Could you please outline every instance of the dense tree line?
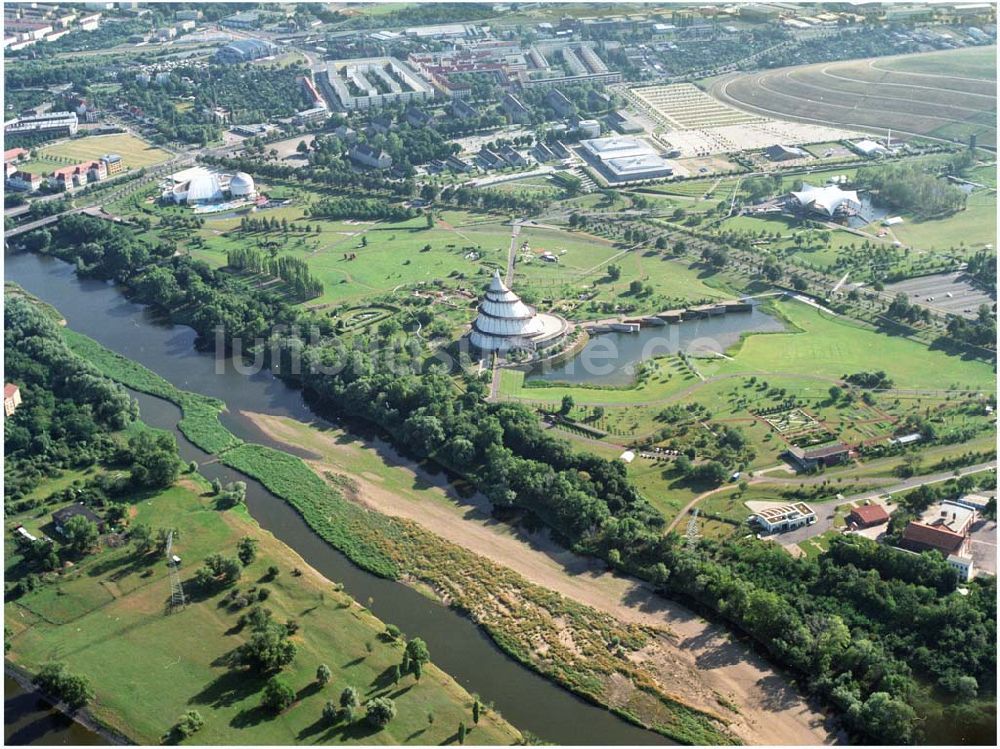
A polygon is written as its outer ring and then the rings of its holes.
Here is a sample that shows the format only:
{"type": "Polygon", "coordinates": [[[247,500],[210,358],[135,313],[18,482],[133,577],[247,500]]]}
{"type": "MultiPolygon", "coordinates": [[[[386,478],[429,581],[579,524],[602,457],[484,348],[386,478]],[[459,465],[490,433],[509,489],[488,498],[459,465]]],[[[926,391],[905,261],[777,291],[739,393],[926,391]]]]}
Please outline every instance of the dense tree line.
{"type": "Polygon", "coordinates": [[[983,250],[975,253],[968,258],[966,273],[971,279],[974,285],[995,294],[996,290],[997,270],[997,259],[995,253],[983,250]]]}
{"type": "Polygon", "coordinates": [[[327,197],[312,204],[306,209],[309,216],[331,219],[340,219],[351,218],[363,220],[383,220],[395,222],[408,220],[420,216],[420,210],[391,203],[383,199],[372,198],[327,197]]]}
{"type": "Polygon", "coordinates": [[[416,186],[412,180],[388,180],[384,174],[372,172],[361,172],[353,170],[348,162],[339,155],[330,155],[326,164],[304,167],[264,161],[245,157],[237,158],[226,158],[203,156],[202,161],[230,171],[249,171],[258,176],[279,179],[313,183],[338,190],[376,194],[390,194],[408,196],[415,194],[416,186]]]}
{"type": "Polygon", "coordinates": [[[187,258],[174,258],[141,272],[133,271],[133,286],[145,297],[154,270],[165,290],[175,293],[178,310],[190,304],[192,325],[204,336],[219,322],[249,338],[264,336],[271,369],[307,389],[319,402],[347,416],[378,424],[404,449],[442,463],[469,477],[501,513],[528,513],[551,527],[574,550],[602,558],[723,619],[756,640],[774,661],[803,676],[806,686],[839,709],[852,733],[863,739],[894,744],[921,738],[913,709],[927,686],[946,696],[948,716],[956,720],[969,713],[971,696],[991,691],[995,680],[995,592],[989,582],[973,582],[968,596],[954,595],[937,555],[889,557],[872,542],[859,538],[834,541],[858,545],[854,548],[837,548],[817,559],[793,559],[781,548],[750,537],[719,543],[703,540],[694,553],[673,534],[663,535],[664,520],[627,479],[624,464],[577,452],[541,428],[535,414],[518,404],[485,402],[486,387],[479,378],[464,376],[461,391],[417,340],[401,337],[393,327],[338,338],[330,325],[314,343],[287,333],[268,333],[271,327],[307,315],[218,276],[226,276],[187,258]]]}
{"type": "Polygon", "coordinates": [[[305,74],[305,70],[295,65],[286,67],[251,65],[213,65],[206,68],[181,68],[177,74],[189,76],[194,82],[189,91],[195,96],[195,109],[221,107],[230,111],[233,123],[245,123],[268,121],[276,118],[293,116],[296,111],[313,106],[298,78],[305,74]]]}
{"type": "Polygon", "coordinates": [[[916,39],[900,38],[900,32],[909,31],[907,27],[898,24],[876,25],[872,24],[841,33],[828,36],[815,36],[764,54],[756,63],[760,68],[771,68],[819,62],[824,62],[883,56],[890,50],[894,54],[920,51],[920,44],[916,39]]]}
{"type": "Polygon", "coordinates": [[[947,323],[948,339],[978,346],[994,349],[996,345],[997,335],[996,318],[988,305],[981,305],[975,318],[971,320],[955,315],[949,315],[947,323]]]}
{"type": "MultiPolygon", "coordinates": [[[[270,326],[294,322],[297,314],[278,294],[260,290],[249,294],[245,283],[232,275],[186,256],[174,256],[175,247],[167,242],[151,247],[138,238],[132,228],[82,214],[62,217],[56,225],[48,251],[77,265],[78,272],[100,278],[112,278],[127,283],[130,292],[139,300],[171,314],[173,319],[190,325],[199,334],[199,345],[209,345],[215,338],[217,326],[223,331],[223,343],[228,347],[237,338],[248,341],[267,336],[270,326]]],[[[318,323],[333,329],[326,317],[318,323]]]]}
{"type": "Polygon", "coordinates": [[[242,247],[229,250],[227,254],[227,263],[229,267],[279,278],[289,287],[291,296],[296,299],[308,299],[321,295],[323,291],[323,283],[311,273],[308,265],[303,259],[286,256],[272,257],[268,254],[251,248],[242,247]]]}
{"type": "Polygon", "coordinates": [[[935,174],[928,173],[920,163],[893,163],[867,167],[857,170],[856,181],[859,186],[877,192],[877,202],[897,210],[904,210],[922,218],[933,218],[948,215],[964,209],[966,202],[966,193],[935,174]]]}
{"type": "Polygon", "coordinates": [[[931,317],[930,310],[917,304],[911,303],[906,293],[900,292],[894,298],[888,307],[886,311],[887,316],[902,321],[911,323],[916,322],[929,322],[931,317]]]}
{"type": "Polygon", "coordinates": [[[138,408],[123,388],[105,377],[93,366],[70,350],[59,333],[58,326],[32,303],[19,296],[5,295],[5,379],[20,387],[22,403],[5,423],[5,499],[17,499],[29,492],[47,472],[63,468],[87,466],[113,455],[116,446],[106,437],[109,431],[121,429],[136,418],[138,408]]]}
{"type": "Polygon", "coordinates": [[[458,144],[446,140],[433,126],[421,127],[413,127],[407,124],[404,124],[384,135],[378,134],[368,137],[367,141],[373,148],[385,150],[392,158],[394,164],[402,168],[407,175],[412,174],[412,166],[423,164],[435,159],[442,160],[460,152],[461,148],[458,144]]]}
{"type": "Polygon", "coordinates": [[[440,199],[445,202],[450,202],[462,207],[498,212],[514,212],[532,214],[537,214],[551,203],[551,198],[544,195],[533,195],[516,193],[486,188],[474,188],[462,186],[456,187],[450,186],[443,189],[440,195],[440,199]]]}

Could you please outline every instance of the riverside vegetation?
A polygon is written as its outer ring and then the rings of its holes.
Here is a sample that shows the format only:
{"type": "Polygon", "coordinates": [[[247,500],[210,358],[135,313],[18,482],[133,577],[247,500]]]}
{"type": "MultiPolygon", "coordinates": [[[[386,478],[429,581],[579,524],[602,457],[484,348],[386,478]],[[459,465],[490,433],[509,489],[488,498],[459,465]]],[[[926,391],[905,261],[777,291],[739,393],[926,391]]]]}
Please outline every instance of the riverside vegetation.
{"type": "MultiPolygon", "coordinates": [[[[173,438],[136,421],[136,404],[123,389],[77,352],[82,339],[64,334],[47,313],[20,294],[6,296],[5,335],[8,374],[22,384],[23,403],[7,423],[7,521],[23,525],[37,540],[16,536],[6,541],[6,658],[33,674],[37,687],[72,710],[85,709],[95,721],[141,744],[193,740],[213,744],[375,741],[390,744],[446,742],[463,730],[478,744],[510,744],[523,739],[513,727],[433,665],[425,644],[378,620],[257,525],[240,502],[240,486],[214,487],[179,460],[173,438]],[[171,534],[174,553],[182,555],[188,605],[165,616],[170,597],[164,555],[171,534]],[[59,535],[48,521],[49,512],[81,501],[107,524],[103,531],[85,516],[69,520],[59,535]]],[[[151,384],[152,373],[135,370],[151,384]]]]}
{"type": "MultiPolygon", "coordinates": [[[[837,708],[849,730],[858,738],[876,741],[914,741],[925,738],[914,708],[945,721],[978,721],[988,712],[995,681],[995,582],[975,580],[967,597],[953,594],[954,583],[944,584],[943,559],[929,555],[887,565],[874,544],[861,539],[840,542],[815,558],[791,559],[782,550],[751,538],[702,543],[692,552],[673,534],[663,534],[664,520],[627,479],[623,464],[576,452],[544,432],[531,412],[517,405],[486,403],[484,382],[468,374],[450,377],[425,361],[428,351],[398,345],[398,327],[339,336],[321,319],[196,261],[148,246],[130,230],[78,216],[61,220],[46,249],[78,263],[81,272],[125,282],[136,296],[194,327],[205,344],[217,323],[226,326],[225,346],[236,337],[266,339],[279,354],[268,364],[283,374],[293,353],[302,357],[304,374],[291,378],[327,406],[378,425],[417,456],[432,459],[465,475],[489,497],[498,511],[528,513],[550,527],[575,551],[599,556],[615,567],[651,581],[667,594],[692,602],[753,638],[772,660],[800,675],[809,689],[837,708]],[[309,344],[291,335],[269,340],[272,324],[315,321],[324,335],[309,344]],[[393,349],[406,371],[386,372],[370,351],[393,349]],[[313,374],[310,362],[342,363],[338,374],[313,374]],[[93,235],[101,235],[100,253],[94,250],[93,235]]],[[[335,491],[305,479],[308,468],[257,446],[238,446],[220,455],[252,471],[278,495],[294,485],[300,512],[334,543],[350,521],[323,529],[316,502],[328,513],[338,500],[335,491]],[[290,479],[292,470],[302,472],[301,481],[290,479]]],[[[410,572],[431,543],[414,529],[393,522],[392,531],[365,540],[349,539],[359,559],[384,573],[410,572]]],[[[588,658],[572,672],[527,658],[535,666],[599,700],[601,689],[593,677],[607,668],[597,654],[608,651],[608,640],[586,650],[588,658]]],[[[668,707],[669,720],[646,720],[680,738],[694,740],[693,724],[708,730],[705,716],[687,713],[661,694],[655,698],[668,707]]],[[[480,615],[480,620],[500,644],[519,656],[506,632],[480,615]]],[[[457,601],[475,616],[482,598],[471,605],[457,601]]],[[[427,569],[418,578],[438,582],[427,569]]]]}

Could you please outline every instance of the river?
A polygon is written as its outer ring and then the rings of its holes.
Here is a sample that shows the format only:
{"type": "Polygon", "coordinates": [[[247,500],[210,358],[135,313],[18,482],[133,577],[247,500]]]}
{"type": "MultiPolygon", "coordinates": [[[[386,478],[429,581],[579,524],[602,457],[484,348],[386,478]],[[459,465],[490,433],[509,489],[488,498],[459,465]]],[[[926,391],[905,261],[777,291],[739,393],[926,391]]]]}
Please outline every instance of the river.
{"type": "MultiPolygon", "coordinates": [[[[264,489],[262,485],[218,463],[207,463],[209,456],[187,441],[175,427],[181,413],[173,403],[135,392],[145,423],[174,432],[183,458],[199,462],[201,473],[210,479],[243,480],[248,484],[247,505],[252,517],[329,579],[342,583],[349,594],[363,603],[371,599],[371,609],[381,620],[398,625],[409,637],[419,636],[427,642],[435,662],[471,692],[479,694],[514,725],[552,743],[590,745],[645,745],[673,743],[660,735],[635,726],[574,695],[506,656],[472,621],[400,583],[380,578],[360,569],[315,534],[293,508],[264,489]]],[[[292,417],[308,422],[314,419],[300,392],[285,385],[267,371],[246,377],[226,366],[224,374],[217,374],[213,355],[195,351],[193,329],[162,323],[146,308],[128,301],[116,287],[104,282],[77,278],[71,265],[52,258],[30,254],[6,254],[5,277],[60,310],[69,326],[151,369],[180,388],[219,398],[229,405],[220,420],[239,437],[268,445],[269,440],[239,412],[252,411],[292,417]]],[[[21,743],[60,744],[59,734],[38,730],[26,735],[21,743]]],[[[6,722],[26,720],[28,704],[5,702],[6,722]]]]}
{"type": "Polygon", "coordinates": [[[73,746],[106,744],[103,738],[53,708],[34,694],[23,690],[15,679],[5,675],[4,680],[5,712],[4,741],[5,745],[21,745],[36,744],[73,746]]]}

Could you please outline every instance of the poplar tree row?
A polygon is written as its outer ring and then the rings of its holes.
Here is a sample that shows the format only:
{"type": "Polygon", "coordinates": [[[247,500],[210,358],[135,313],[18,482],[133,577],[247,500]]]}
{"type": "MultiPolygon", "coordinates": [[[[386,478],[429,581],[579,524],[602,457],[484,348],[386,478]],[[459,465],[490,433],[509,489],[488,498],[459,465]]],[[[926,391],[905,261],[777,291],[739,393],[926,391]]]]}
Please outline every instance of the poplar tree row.
{"type": "Polygon", "coordinates": [[[306,299],[318,296],[323,293],[323,283],[311,273],[306,262],[300,259],[287,256],[271,257],[266,253],[250,248],[236,248],[227,251],[227,263],[230,268],[266,275],[279,278],[289,286],[291,295],[295,298],[306,299]]]}

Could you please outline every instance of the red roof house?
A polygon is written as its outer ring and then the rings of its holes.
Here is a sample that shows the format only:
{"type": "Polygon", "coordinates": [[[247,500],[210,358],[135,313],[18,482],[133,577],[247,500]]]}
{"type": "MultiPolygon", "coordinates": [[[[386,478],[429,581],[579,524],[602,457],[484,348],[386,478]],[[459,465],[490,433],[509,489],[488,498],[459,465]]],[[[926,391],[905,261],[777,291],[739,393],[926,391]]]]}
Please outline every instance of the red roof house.
{"type": "Polygon", "coordinates": [[[873,504],[853,508],[849,515],[849,521],[854,525],[860,528],[866,528],[886,523],[889,519],[889,515],[885,508],[877,504],[873,504]]]}
{"type": "Polygon", "coordinates": [[[967,537],[942,526],[934,526],[912,520],[906,527],[902,535],[901,545],[905,548],[914,551],[935,550],[939,551],[946,557],[953,554],[960,554],[966,545],[967,537]]]}

